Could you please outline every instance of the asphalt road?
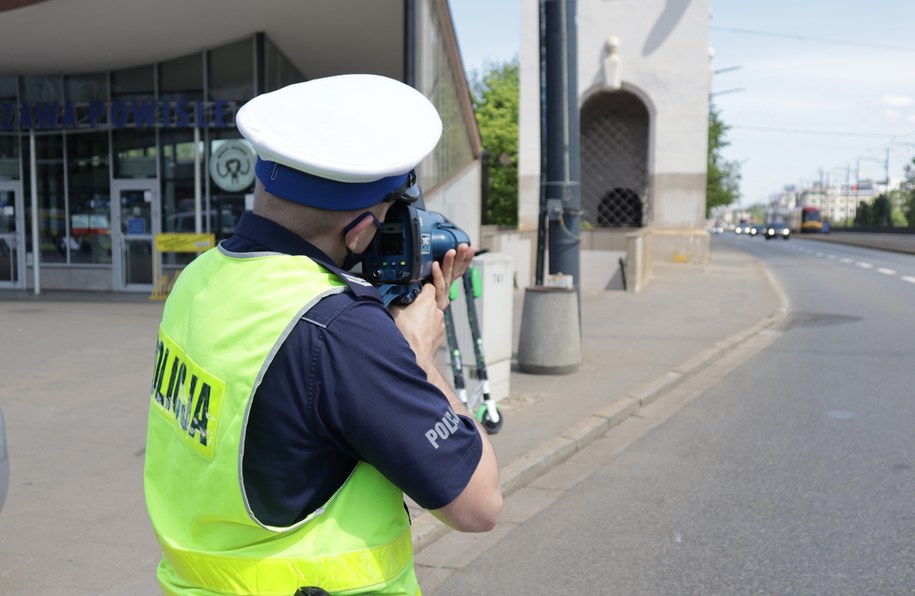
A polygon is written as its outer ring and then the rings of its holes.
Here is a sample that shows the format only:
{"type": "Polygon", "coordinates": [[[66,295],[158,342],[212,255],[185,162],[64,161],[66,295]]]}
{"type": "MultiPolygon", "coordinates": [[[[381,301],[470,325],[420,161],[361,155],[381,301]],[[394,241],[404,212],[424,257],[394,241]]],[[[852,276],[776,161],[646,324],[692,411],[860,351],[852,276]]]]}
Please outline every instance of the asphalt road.
{"type": "Polygon", "coordinates": [[[643,420],[634,419],[556,469],[552,482],[581,476],[574,490],[556,491],[550,480],[532,486],[530,500],[553,501],[507,534],[479,544],[472,560],[427,594],[433,596],[477,594],[610,594],[619,595],[746,594],[915,595],[915,365],[915,257],[806,240],[769,241],[725,235],[712,239],[741,247],[765,261],[789,299],[789,317],[776,329],[767,330],[764,344],[715,383],[699,389],[689,403],[657,405],[670,411],[646,412],[643,420]]]}

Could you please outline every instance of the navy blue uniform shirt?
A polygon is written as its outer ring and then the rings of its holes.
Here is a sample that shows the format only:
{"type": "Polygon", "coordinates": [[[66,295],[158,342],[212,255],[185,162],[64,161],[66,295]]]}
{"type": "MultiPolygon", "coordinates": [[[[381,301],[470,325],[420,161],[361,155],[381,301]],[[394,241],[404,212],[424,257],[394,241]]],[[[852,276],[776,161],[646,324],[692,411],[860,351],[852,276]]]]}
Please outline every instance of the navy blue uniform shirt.
{"type": "Polygon", "coordinates": [[[349,283],[348,291],[325,298],[306,313],[279,350],[254,395],[244,440],[243,482],[252,511],[263,524],[288,527],[322,506],[346,480],[360,459],[370,463],[420,505],[428,509],[439,509],[454,500],[465,489],[482,455],[482,441],[471,419],[455,414],[444,394],[427,380],[410,347],[374,288],[359,283],[340,269],[317,248],[282,226],[252,213],[245,213],[236,226],[235,234],[220,245],[228,251],[242,253],[267,251],[307,256],[349,283]]]}

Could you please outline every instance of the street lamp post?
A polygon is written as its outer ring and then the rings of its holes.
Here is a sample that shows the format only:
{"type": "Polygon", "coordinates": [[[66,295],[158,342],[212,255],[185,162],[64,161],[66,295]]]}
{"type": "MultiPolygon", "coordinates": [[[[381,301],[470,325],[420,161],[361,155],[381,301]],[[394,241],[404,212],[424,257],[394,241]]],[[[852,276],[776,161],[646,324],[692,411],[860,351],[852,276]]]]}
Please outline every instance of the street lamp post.
{"type": "Polygon", "coordinates": [[[886,226],[891,225],[892,220],[891,215],[892,207],[892,203],[890,195],[890,180],[889,173],[890,153],[890,149],[888,146],[886,150],[885,169],[885,183],[886,205],[886,209],[884,213],[884,220],[883,225],[886,226]]]}
{"type": "Polygon", "coordinates": [[[861,159],[859,158],[856,164],[856,186],[855,191],[856,203],[856,220],[857,218],[857,213],[859,206],[860,200],[859,196],[860,190],[860,163],[861,159]]]}
{"type": "Polygon", "coordinates": [[[849,226],[849,206],[850,184],[850,165],[846,165],[846,171],[845,200],[845,228],[847,229],[849,226]]]}
{"type": "MultiPolygon", "coordinates": [[[[851,169],[849,164],[844,167],[831,168],[831,172],[845,172],[845,222],[844,224],[845,228],[849,228],[849,215],[850,185],[850,177],[851,169]]],[[[839,200],[837,197],[836,204],[836,212],[837,210],[839,200]]],[[[831,188],[831,185],[827,183],[827,186],[831,188]]],[[[830,206],[832,206],[832,202],[830,201],[830,206]]]]}
{"type": "Polygon", "coordinates": [[[890,156],[890,149],[887,147],[885,160],[876,157],[858,157],[857,174],[858,185],[860,185],[860,163],[862,159],[874,162],[879,164],[884,165],[885,179],[884,191],[886,198],[886,208],[883,213],[882,226],[888,226],[891,221],[891,210],[889,170],[890,156]]]}

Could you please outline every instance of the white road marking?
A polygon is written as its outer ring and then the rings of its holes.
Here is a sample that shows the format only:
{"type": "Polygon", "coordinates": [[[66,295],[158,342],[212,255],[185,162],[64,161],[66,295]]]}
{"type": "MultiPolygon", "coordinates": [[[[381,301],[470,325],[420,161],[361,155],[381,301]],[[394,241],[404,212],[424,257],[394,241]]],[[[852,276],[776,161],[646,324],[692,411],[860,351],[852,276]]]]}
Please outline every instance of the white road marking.
{"type": "Polygon", "coordinates": [[[910,283],[915,284],[915,277],[911,276],[903,276],[901,279],[905,281],[910,283]]]}
{"type": "Polygon", "coordinates": [[[826,255],[827,259],[832,260],[836,260],[837,258],[837,256],[833,254],[830,254],[826,255]]]}
{"type": "Polygon", "coordinates": [[[879,273],[887,275],[896,275],[897,273],[896,271],[891,269],[885,268],[878,268],[875,270],[879,273]]]}
{"type": "Polygon", "coordinates": [[[863,268],[868,269],[873,268],[873,265],[869,263],[863,262],[856,262],[856,265],[863,268]]]}
{"type": "Polygon", "coordinates": [[[853,260],[849,258],[845,257],[846,258],[842,258],[839,260],[843,263],[849,264],[853,262],[853,260]]]}

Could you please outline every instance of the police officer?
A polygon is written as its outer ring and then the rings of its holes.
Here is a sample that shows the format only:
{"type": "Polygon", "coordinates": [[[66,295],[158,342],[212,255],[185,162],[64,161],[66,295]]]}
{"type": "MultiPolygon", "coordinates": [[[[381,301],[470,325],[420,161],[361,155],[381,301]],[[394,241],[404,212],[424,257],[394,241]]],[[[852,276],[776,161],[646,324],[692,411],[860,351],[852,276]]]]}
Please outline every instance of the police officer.
{"type": "Polygon", "coordinates": [[[436,110],[423,95],[403,83],[373,75],[343,75],[296,84],[255,98],[240,109],[236,125],[258,152],[254,211],[242,216],[232,237],[194,260],[179,278],[166,302],[158,337],[150,405],[145,468],[145,492],[149,515],[164,555],[156,574],[164,592],[172,594],[292,594],[311,586],[331,593],[420,594],[413,566],[409,516],[403,503],[403,492],[451,527],[463,531],[487,531],[493,527],[502,505],[497,466],[491,445],[439,372],[434,359],[444,335],[443,312],[451,283],[465,272],[475,251],[463,244],[433,266],[433,279],[410,306],[386,309],[377,290],[346,270],[369,246],[390,205],[414,182],[413,170],[436,146],[443,128],[436,110]]]}

